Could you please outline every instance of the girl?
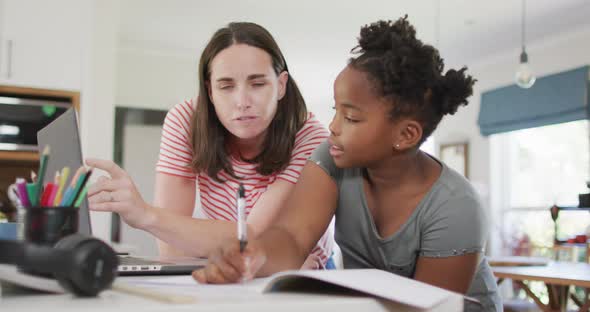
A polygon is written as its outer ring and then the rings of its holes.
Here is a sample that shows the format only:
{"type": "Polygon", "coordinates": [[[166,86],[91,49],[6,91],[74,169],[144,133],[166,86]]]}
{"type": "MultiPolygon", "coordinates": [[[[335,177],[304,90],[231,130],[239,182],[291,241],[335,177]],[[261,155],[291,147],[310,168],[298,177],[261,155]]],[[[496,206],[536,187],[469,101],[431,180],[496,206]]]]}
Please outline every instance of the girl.
{"type": "MultiPolygon", "coordinates": [[[[109,161],[88,159],[87,164],[107,171],[111,177],[103,177],[88,190],[90,209],[97,211],[110,211],[118,213],[129,225],[149,232],[158,238],[161,254],[165,256],[179,255],[206,256],[224,239],[235,238],[237,217],[236,196],[239,183],[244,183],[246,193],[248,230],[253,238],[273,224],[288,195],[292,190],[307,159],[315,148],[328,137],[327,132],[306,108],[303,98],[289,73],[284,57],[270,33],[259,25],[251,23],[231,23],[214,34],[201,55],[199,67],[199,96],[196,102],[188,101],[175,106],[167,115],[163,128],[156,178],[155,198],[153,207],[143,200],[129,177],[121,168],[109,161]],[[203,219],[192,219],[197,189],[203,219]]],[[[331,234],[327,231],[310,253],[304,268],[321,268],[333,266],[328,261],[331,254],[331,234]]]]}
{"type": "MultiPolygon", "coordinates": [[[[330,139],[315,151],[304,169],[300,180],[275,225],[249,244],[241,255],[236,242],[227,245],[214,255],[206,268],[192,273],[198,282],[218,283],[233,282],[254,276],[265,276],[279,271],[298,268],[327,227],[332,217],[336,216],[336,241],[342,249],[344,268],[375,268],[391,272],[474,297],[480,301],[485,311],[498,311],[502,308],[492,273],[483,254],[487,232],[487,221],[476,193],[467,180],[435,158],[421,151],[419,147],[434,130],[444,115],[455,113],[459,105],[466,105],[475,80],[466,74],[464,69],[443,71],[444,64],[436,49],[416,39],[415,30],[404,17],[394,23],[381,21],[362,28],[356,53],[334,82],[334,93],[336,114],[330,125],[330,139]]],[[[466,310],[481,310],[482,307],[467,303],[466,310]]]]}

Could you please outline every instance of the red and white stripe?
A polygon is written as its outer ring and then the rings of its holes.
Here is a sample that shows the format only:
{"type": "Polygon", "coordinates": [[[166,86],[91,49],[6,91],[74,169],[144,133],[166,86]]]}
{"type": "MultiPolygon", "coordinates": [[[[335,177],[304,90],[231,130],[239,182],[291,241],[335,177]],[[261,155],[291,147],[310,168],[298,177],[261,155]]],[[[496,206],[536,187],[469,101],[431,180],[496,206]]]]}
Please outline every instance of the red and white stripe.
{"type": "MultiPolygon", "coordinates": [[[[306,122],[296,135],[295,144],[289,164],[283,171],[268,176],[264,176],[256,172],[256,165],[243,162],[232,157],[231,162],[236,175],[242,177],[239,181],[222,171],[218,174],[225,183],[220,183],[203,173],[196,174],[191,167],[192,154],[189,141],[192,115],[195,109],[195,102],[191,100],[176,105],[168,113],[164,123],[160,148],[160,154],[156,169],[159,172],[190,179],[195,179],[197,182],[202,211],[206,218],[217,220],[237,221],[236,193],[239,183],[243,183],[246,191],[246,215],[248,215],[260,197],[266,190],[270,184],[279,179],[295,184],[307,160],[315,148],[328,138],[328,133],[310,112],[306,122]]],[[[333,239],[329,230],[327,231],[320,240],[310,256],[319,260],[318,266],[323,267],[331,254],[333,239]]]]}

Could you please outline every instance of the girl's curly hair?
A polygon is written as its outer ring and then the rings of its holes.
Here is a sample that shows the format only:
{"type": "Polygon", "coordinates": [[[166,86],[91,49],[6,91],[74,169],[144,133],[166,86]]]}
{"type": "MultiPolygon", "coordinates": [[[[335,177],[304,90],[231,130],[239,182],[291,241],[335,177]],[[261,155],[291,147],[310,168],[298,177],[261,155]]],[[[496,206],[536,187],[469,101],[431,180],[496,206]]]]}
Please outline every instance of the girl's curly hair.
{"type": "Polygon", "coordinates": [[[463,66],[460,70],[450,69],[443,76],[444,63],[437,50],[430,45],[425,44],[417,38],[415,28],[408,22],[407,15],[394,22],[390,21],[381,21],[362,27],[358,41],[358,45],[350,51],[359,56],[349,59],[349,65],[356,69],[366,73],[373,85],[377,94],[386,98],[392,103],[391,118],[408,117],[416,118],[423,128],[423,134],[420,144],[434,131],[444,115],[455,113],[460,105],[468,105],[467,98],[472,95],[472,88],[476,80],[465,72],[467,68],[463,66]]]}

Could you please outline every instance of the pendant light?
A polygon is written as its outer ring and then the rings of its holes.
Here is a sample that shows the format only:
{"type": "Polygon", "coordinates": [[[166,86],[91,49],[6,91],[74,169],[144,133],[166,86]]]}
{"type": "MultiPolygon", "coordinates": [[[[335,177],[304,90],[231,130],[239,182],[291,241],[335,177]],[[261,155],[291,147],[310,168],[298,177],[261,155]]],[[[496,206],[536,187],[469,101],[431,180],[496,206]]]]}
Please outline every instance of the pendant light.
{"type": "Polygon", "coordinates": [[[522,51],[520,55],[520,63],[515,75],[515,82],[519,87],[527,89],[533,86],[536,80],[536,78],[533,73],[528,62],[528,54],[526,53],[525,42],[525,24],[526,4],[526,0],[522,0],[522,28],[521,26],[522,51]]]}

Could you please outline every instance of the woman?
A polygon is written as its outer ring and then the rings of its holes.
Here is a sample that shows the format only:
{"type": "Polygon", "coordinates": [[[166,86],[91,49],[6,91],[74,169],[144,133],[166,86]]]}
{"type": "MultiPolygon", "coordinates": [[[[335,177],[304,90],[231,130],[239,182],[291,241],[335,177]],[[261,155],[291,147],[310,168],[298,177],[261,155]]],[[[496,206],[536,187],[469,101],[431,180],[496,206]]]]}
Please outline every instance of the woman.
{"type": "MultiPolygon", "coordinates": [[[[87,164],[107,171],[112,178],[103,177],[88,190],[90,209],[97,211],[110,211],[119,213],[124,221],[136,228],[148,231],[158,238],[161,255],[179,255],[206,256],[223,240],[236,238],[236,195],[239,184],[243,182],[246,192],[248,233],[253,238],[273,224],[288,195],[292,191],[306,160],[317,146],[327,138],[327,132],[306,108],[303,98],[289,73],[283,55],[270,33],[261,26],[251,23],[231,23],[214,34],[201,55],[199,67],[199,96],[195,102],[189,101],[175,106],[167,115],[163,129],[159,161],[157,167],[154,205],[150,205],[143,200],[127,174],[112,162],[92,159],[87,159],[87,164]],[[199,201],[203,219],[192,218],[196,197],[199,201]]],[[[328,263],[332,246],[330,233],[326,231],[309,255],[304,268],[323,268],[334,264],[328,263]]]]}
{"type": "Polygon", "coordinates": [[[300,180],[275,225],[249,244],[241,255],[235,243],[226,245],[214,254],[206,268],[193,272],[194,279],[204,283],[225,283],[299,267],[335,214],[336,218],[336,241],[342,250],[345,268],[375,268],[401,275],[477,298],[482,306],[466,303],[466,310],[500,311],[502,307],[491,271],[483,254],[487,232],[487,220],[476,193],[467,180],[435,158],[421,151],[419,147],[434,130],[444,115],[455,113],[459,105],[466,105],[475,79],[465,74],[465,69],[443,71],[444,64],[436,49],[415,38],[415,30],[404,17],[393,23],[381,21],[362,28],[358,47],[353,50],[359,55],[351,60],[334,82],[334,93],[336,114],[330,125],[330,139],[316,150],[302,172],[300,180]]]}

